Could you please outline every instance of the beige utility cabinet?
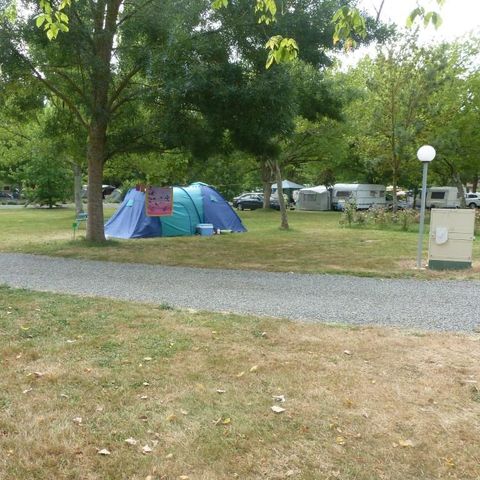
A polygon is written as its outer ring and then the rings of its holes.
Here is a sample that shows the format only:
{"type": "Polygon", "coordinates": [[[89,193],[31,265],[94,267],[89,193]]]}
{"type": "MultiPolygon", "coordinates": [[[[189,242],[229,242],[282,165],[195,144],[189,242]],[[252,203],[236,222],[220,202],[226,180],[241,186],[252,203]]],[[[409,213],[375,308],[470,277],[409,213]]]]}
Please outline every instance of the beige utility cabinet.
{"type": "Polygon", "coordinates": [[[472,264],[472,250],[474,237],[475,215],[475,209],[437,209],[433,208],[431,212],[429,243],[428,265],[430,269],[438,270],[451,269],[462,269],[471,268],[472,264]]]}

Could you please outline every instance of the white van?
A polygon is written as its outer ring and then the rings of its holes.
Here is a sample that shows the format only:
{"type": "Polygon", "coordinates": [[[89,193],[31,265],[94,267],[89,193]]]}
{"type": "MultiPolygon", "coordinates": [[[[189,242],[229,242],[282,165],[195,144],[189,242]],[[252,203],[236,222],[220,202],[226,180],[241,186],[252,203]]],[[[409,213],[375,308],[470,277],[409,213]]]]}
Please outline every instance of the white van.
{"type": "Polygon", "coordinates": [[[386,189],[384,185],[368,184],[339,184],[334,185],[332,192],[332,207],[336,210],[343,210],[346,202],[353,201],[356,203],[357,209],[368,209],[372,207],[386,208],[386,199],[385,195],[386,189]]]}
{"type": "Polygon", "coordinates": [[[460,199],[457,187],[447,187],[432,187],[428,189],[427,188],[426,205],[427,208],[460,208],[460,199]]]}

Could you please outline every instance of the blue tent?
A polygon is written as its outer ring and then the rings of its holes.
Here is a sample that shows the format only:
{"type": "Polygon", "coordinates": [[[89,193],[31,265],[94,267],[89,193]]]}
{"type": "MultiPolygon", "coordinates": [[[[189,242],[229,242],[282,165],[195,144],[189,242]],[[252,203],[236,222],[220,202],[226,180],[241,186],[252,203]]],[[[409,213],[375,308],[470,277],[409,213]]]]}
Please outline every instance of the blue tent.
{"type": "Polygon", "coordinates": [[[163,217],[147,217],[145,206],[145,193],[134,189],[130,190],[116,212],[105,225],[105,233],[107,237],[128,239],[133,238],[184,236],[195,235],[197,224],[206,223],[213,224],[214,229],[229,230],[236,232],[245,232],[246,230],[237,214],[219,193],[210,186],[200,183],[196,183],[186,187],[173,187],[173,215],[163,217]]]}

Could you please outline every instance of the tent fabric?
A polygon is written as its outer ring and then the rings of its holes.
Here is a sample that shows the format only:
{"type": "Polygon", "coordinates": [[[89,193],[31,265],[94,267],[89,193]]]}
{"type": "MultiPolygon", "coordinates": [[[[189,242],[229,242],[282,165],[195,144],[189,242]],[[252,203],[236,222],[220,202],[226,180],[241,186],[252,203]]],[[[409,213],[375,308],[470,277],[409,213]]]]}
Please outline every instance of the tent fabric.
{"type": "Polygon", "coordinates": [[[228,230],[235,232],[245,232],[246,230],[237,214],[219,193],[209,185],[197,183],[186,187],[173,187],[173,215],[163,217],[150,217],[146,215],[145,202],[145,193],[134,189],[130,190],[116,212],[105,224],[105,233],[107,237],[128,239],[133,238],[187,236],[196,234],[196,226],[201,223],[211,223],[215,229],[228,230]]]}
{"type": "Polygon", "coordinates": [[[300,210],[315,211],[323,211],[330,210],[330,193],[324,185],[319,186],[301,189],[299,192],[298,199],[296,205],[296,209],[300,210]]]}

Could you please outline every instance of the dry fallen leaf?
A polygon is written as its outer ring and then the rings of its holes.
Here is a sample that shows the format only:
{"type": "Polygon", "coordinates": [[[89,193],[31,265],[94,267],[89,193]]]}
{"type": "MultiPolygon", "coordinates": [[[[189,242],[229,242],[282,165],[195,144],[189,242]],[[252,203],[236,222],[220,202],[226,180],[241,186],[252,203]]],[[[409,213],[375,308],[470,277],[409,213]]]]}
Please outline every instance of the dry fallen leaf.
{"type": "Polygon", "coordinates": [[[279,406],[275,405],[271,407],[271,410],[275,413],[280,414],[278,413],[283,413],[286,409],[283,408],[279,406]]]}
{"type": "Polygon", "coordinates": [[[223,419],[221,423],[224,425],[229,425],[231,423],[231,419],[230,418],[227,418],[223,419]]]}
{"type": "Polygon", "coordinates": [[[412,440],[408,439],[406,440],[399,440],[398,443],[401,447],[414,447],[414,444],[412,440]]]}
{"type": "Polygon", "coordinates": [[[98,450],[98,454],[106,456],[111,454],[111,453],[108,449],[104,448],[105,449],[98,450]]]}
{"type": "Polygon", "coordinates": [[[345,445],[346,443],[345,438],[341,436],[337,436],[336,439],[336,443],[339,445],[345,445]]]}
{"type": "Polygon", "coordinates": [[[153,451],[148,445],[144,445],[146,446],[143,446],[142,451],[143,454],[147,454],[152,452],[153,451]]]}
{"type": "Polygon", "coordinates": [[[126,443],[130,445],[135,445],[139,442],[135,439],[130,437],[125,440],[125,444],[126,443]]]}
{"type": "Polygon", "coordinates": [[[449,457],[446,457],[444,460],[446,466],[449,467],[455,467],[455,462],[454,464],[453,458],[449,457]]]}
{"type": "Polygon", "coordinates": [[[16,357],[16,359],[20,359],[22,356],[21,352],[20,355],[19,353],[16,357]]]}
{"type": "Polygon", "coordinates": [[[172,422],[176,421],[177,420],[177,416],[176,415],[172,413],[173,414],[171,414],[166,417],[167,421],[172,422]]]}

